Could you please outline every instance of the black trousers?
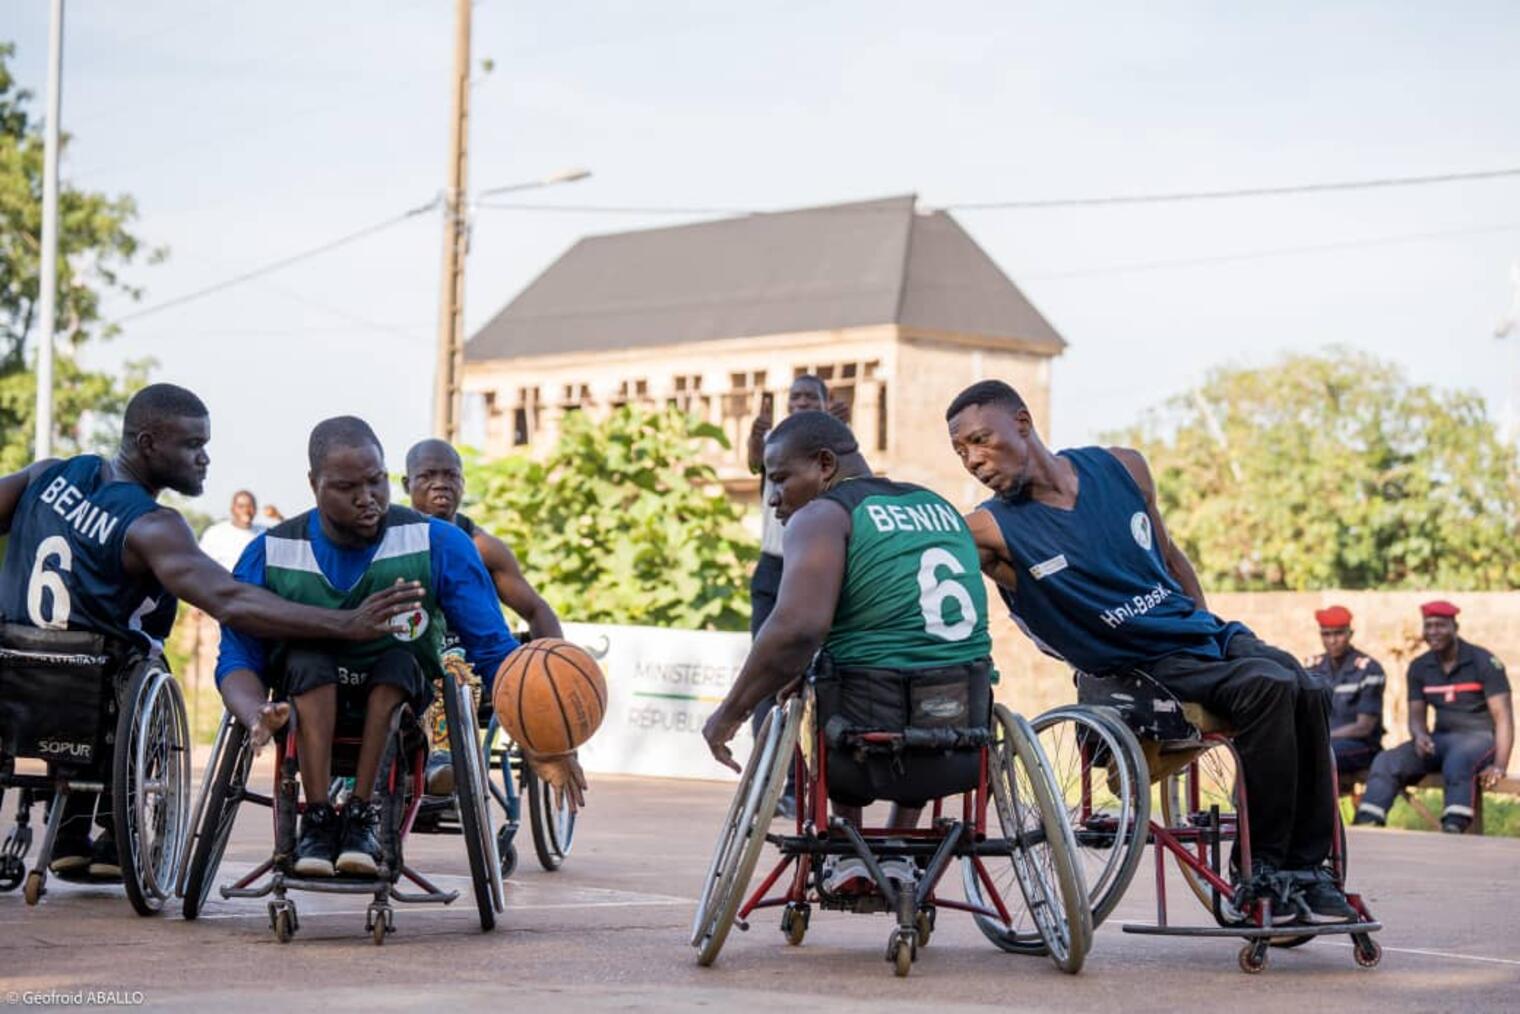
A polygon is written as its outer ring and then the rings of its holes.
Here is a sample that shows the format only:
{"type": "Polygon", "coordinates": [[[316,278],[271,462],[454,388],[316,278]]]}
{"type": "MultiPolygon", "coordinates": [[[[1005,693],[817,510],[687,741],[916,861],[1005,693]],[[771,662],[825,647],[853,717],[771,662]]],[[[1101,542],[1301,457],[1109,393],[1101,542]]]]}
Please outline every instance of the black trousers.
{"type": "Polygon", "coordinates": [[[1316,869],[1329,858],[1338,793],[1331,775],[1329,720],[1330,689],[1323,681],[1308,674],[1291,655],[1242,632],[1231,639],[1225,660],[1214,660],[1184,655],[1168,656],[1146,668],[1150,675],[1184,701],[1195,702],[1229,722],[1236,732],[1233,739],[1244,777],[1252,859],[1286,870],[1316,869]]]}

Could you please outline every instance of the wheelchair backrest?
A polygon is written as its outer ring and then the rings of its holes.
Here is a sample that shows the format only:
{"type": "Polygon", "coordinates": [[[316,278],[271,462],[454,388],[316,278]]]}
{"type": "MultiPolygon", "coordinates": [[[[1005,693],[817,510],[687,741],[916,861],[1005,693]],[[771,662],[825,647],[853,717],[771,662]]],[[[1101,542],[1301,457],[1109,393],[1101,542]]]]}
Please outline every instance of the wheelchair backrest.
{"type": "Polygon", "coordinates": [[[0,752],[15,757],[36,758],[69,768],[90,768],[103,760],[107,735],[114,731],[116,700],[114,678],[128,663],[124,647],[99,634],[82,631],[59,631],[7,624],[0,626],[0,752]]]}
{"type": "Polygon", "coordinates": [[[1120,675],[1100,677],[1078,671],[1074,671],[1079,704],[1106,707],[1118,712],[1137,737],[1164,742],[1197,740],[1200,732],[1184,715],[1184,705],[1171,693],[1147,675],[1139,670],[1120,675]]]}

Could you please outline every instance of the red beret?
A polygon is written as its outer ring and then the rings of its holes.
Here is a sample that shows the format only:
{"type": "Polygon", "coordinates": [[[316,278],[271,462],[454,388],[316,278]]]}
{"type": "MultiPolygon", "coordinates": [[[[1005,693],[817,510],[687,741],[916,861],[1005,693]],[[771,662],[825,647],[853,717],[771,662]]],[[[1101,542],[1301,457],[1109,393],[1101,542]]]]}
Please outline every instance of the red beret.
{"type": "Polygon", "coordinates": [[[1315,612],[1315,618],[1322,629],[1330,630],[1350,627],[1352,621],[1352,613],[1343,606],[1336,605],[1315,612]]]}
{"type": "Polygon", "coordinates": [[[1425,603],[1421,607],[1421,612],[1423,617],[1439,617],[1454,618],[1460,613],[1460,609],[1453,603],[1442,600],[1438,600],[1425,603]]]}

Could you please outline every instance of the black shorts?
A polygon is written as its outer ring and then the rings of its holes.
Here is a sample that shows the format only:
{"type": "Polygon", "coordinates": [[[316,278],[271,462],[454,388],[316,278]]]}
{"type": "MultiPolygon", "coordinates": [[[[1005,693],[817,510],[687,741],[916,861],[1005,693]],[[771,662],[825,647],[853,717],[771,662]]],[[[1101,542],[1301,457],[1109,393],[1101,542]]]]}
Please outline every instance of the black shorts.
{"type": "Polygon", "coordinates": [[[923,808],[931,800],[975,789],[980,780],[981,753],[961,751],[934,754],[906,755],[900,758],[869,754],[859,758],[846,748],[830,748],[827,760],[828,797],[834,802],[842,806],[863,807],[879,800],[889,801],[908,808],[923,808]]]}
{"type": "Polygon", "coordinates": [[[401,688],[408,703],[419,717],[432,699],[433,688],[414,655],[407,649],[395,648],[382,655],[367,672],[356,672],[339,666],[334,654],[311,648],[297,648],[290,651],[286,660],[282,687],[284,697],[293,698],[328,685],[336,685],[338,689],[338,722],[341,727],[362,726],[369,693],[373,687],[384,684],[401,688]]]}

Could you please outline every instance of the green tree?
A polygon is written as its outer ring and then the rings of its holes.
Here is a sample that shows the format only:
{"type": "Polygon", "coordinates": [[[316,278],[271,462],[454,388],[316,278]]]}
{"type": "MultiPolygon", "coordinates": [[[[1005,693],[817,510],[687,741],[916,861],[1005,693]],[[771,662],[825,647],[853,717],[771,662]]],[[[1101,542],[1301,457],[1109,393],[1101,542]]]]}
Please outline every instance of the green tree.
{"type": "MultiPolygon", "coordinates": [[[[62,183],[59,198],[58,294],[55,318],[58,352],[55,374],[55,414],[62,451],[98,449],[102,431],[111,428],[124,403],[125,385],[108,375],[83,370],[74,357],[80,346],[94,338],[109,338],[117,330],[101,318],[101,300],[111,292],[138,299],[142,292],[125,281],[121,271],[141,256],[152,262],[164,257],[163,251],[147,251],[128,227],[138,214],[133,199],[87,191],[62,183]]],[[[40,126],[29,113],[30,93],[17,87],[6,63],[15,51],[11,44],[0,44],[0,466],[8,470],[32,460],[34,378],[29,366],[28,343],[35,335],[40,287],[41,207],[44,149],[40,126]]],[[[145,362],[130,368],[126,383],[141,383],[149,364],[145,362]]]]}
{"type": "Polygon", "coordinates": [[[467,487],[474,493],[466,508],[473,518],[513,547],[529,580],[564,618],[580,621],[637,624],[694,629],[745,630],[750,612],[746,577],[759,548],[741,526],[742,510],[724,495],[713,469],[697,460],[709,440],[728,446],[721,430],[672,410],[654,412],[625,406],[600,422],[578,412],[567,417],[558,444],[543,462],[514,455],[488,463],[467,462],[467,487]]]}
{"type": "Polygon", "coordinates": [[[1200,388],[1171,399],[1131,430],[1111,435],[1111,442],[1137,447],[1149,459],[1168,529],[1194,562],[1206,587],[1227,590],[1349,588],[1439,588],[1457,590],[1507,590],[1520,584],[1520,491],[1514,449],[1501,441],[1480,397],[1411,383],[1396,366],[1337,347],[1322,355],[1291,355],[1263,369],[1218,369],[1200,388]]]}

